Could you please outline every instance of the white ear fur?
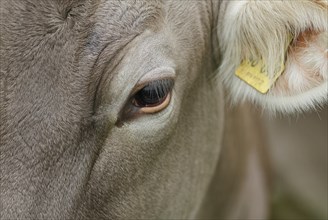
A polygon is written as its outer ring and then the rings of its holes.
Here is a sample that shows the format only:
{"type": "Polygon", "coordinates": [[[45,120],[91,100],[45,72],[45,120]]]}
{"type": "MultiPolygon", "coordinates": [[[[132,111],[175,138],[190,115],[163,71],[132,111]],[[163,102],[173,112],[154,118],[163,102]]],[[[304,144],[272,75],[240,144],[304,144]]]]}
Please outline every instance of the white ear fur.
{"type": "Polygon", "coordinates": [[[281,1],[273,0],[245,0],[241,1],[229,1],[223,16],[222,26],[218,27],[218,37],[222,61],[218,71],[219,76],[228,88],[232,102],[235,103],[246,100],[249,100],[272,112],[278,111],[283,112],[292,112],[306,110],[310,109],[327,102],[328,98],[328,85],[327,81],[328,67],[328,23],[327,19],[328,7],[328,2],[324,0],[281,1]],[[274,69],[278,62],[284,58],[286,49],[290,41],[289,36],[291,35],[295,37],[293,46],[289,49],[286,64],[286,68],[282,76],[267,94],[261,94],[234,75],[234,72],[240,64],[242,60],[250,58],[262,58],[267,65],[267,70],[270,77],[274,75],[274,69]],[[305,37],[305,42],[297,42],[297,38],[309,30],[314,33],[319,33],[315,36],[305,37]],[[318,53],[318,47],[321,43],[321,53],[318,53]]]}

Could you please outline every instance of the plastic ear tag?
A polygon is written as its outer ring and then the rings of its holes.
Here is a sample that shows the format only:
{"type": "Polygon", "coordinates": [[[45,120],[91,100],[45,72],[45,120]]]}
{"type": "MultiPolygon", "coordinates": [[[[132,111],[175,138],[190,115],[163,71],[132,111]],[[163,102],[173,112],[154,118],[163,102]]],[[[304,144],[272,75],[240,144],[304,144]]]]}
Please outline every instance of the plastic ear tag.
{"type": "MultiPolygon", "coordinates": [[[[284,60],[282,60],[280,64],[275,67],[275,73],[273,78],[269,77],[266,71],[266,66],[263,60],[262,59],[258,60],[244,60],[237,69],[235,73],[238,77],[244,81],[258,91],[264,94],[267,93],[272,86],[281,75],[285,69],[285,62],[287,54],[287,52],[289,44],[287,44],[285,50],[285,56],[284,60]]],[[[290,33],[289,38],[289,43],[291,43],[293,39],[293,37],[290,33]]]]}
{"type": "Polygon", "coordinates": [[[280,65],[276,67],[274,77],[271,79],[268,75],[266,71],[266,66],[263,60],[244,60],[241,64],[237,69],[235,74],[241,79],[258,91],[264,94],[268,92],[271,87],[283,72],[285,68],[284,62],[280,62],[282,63],[280,65]]]}

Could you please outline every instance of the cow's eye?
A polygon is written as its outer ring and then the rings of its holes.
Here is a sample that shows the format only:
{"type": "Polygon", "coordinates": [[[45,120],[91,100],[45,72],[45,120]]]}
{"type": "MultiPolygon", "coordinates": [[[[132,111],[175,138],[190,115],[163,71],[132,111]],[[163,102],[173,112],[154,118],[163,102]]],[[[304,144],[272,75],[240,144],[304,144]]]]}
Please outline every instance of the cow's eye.
{"type": "Polygon", "coordinates": [[[123,109],[117,122],[117,125],[121,125],[123,122],[144,114],[153,114],[161,111],[166,108],[169,104],[172,96],[172,91],[174,84],[174,80],[171,78],[166,78],[164,79],[156,80],[146,83],[137,86],[134,93],[130,98],[128,102],[123,109]]]}
{"type": "Polygon", "coordinates": [[[145,85],[138,91],[134,95],[131,100],[132,104],[136,107],[139,108],[142,113],[155,113],[160,111],[165,108],[169,104],[171,96],[171,93],[174,83],[175,82],[171,79],[160,79],[162,80],[158,80],[150,82],[145,85]]]}

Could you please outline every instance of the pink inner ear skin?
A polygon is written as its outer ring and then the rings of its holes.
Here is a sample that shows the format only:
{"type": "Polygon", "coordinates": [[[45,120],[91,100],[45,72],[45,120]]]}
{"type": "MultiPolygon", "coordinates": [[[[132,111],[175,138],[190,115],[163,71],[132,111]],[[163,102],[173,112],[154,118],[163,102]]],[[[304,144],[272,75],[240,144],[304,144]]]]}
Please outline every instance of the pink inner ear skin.
{"type": "Polygon", "coordinates": [[[296,95],[314,88],[322,84],[327,80],[328,56],[327,40],[328,33],[309,30],[306,30],[299,35],[290,46],[287,55],[286,68],[283,74],[278,79],[270,91],[270,94],[277,96],[289,96],[296,95]]]}

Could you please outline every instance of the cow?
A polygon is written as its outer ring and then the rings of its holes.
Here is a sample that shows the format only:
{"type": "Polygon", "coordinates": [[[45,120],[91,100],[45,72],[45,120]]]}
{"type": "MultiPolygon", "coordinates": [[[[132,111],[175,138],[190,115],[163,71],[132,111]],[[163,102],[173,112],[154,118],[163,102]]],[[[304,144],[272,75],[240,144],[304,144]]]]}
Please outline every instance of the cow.
{"type": "Polygon", "coordinates": [[[1,0],[0,44],[1,64],[1,124],[1,181],[1,219],[189,219],[200,218],[243,219],[264,219],[268,217],[270,196],[263,127],[255,112],[247,105],[233,109],[228,108],[229,104],[249,102],[272,114],[300,112],[318,108],[327,102],[327,4],[326,0],[278,1],[245,0],[241,1],[207,0],[197,1],[177,0],[1,0]],[[235,75],[239,68],[257,68],[261,62],[261,74],[235,75]]]}

